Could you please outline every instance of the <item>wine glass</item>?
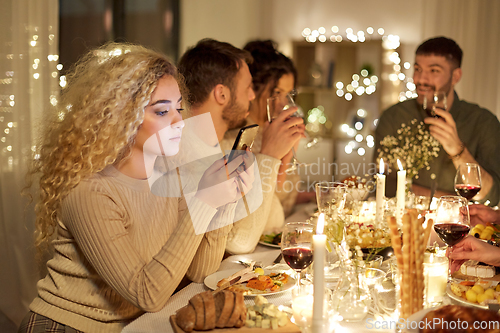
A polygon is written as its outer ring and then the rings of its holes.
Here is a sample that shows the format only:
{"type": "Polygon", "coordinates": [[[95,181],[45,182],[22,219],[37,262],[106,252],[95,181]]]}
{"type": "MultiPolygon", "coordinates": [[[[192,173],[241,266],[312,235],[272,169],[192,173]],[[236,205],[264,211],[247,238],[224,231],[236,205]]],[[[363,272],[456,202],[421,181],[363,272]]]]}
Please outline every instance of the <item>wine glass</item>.
{"type": "Polygon", "coordinates": [[[470,163],[463,163],[458,166],[454,181],[456,193],[470,201],[481,189],[481,179],[480,168],[478,164],[470,163]]]}
{"type": "Polygon", "coordinates": [[[316,196],[318,208],[319,213],[324,213],[325,215],[333,217],[342,212],[345,207],[346,201],[347,190],[348,188],[347,184],[338,182],[331,182],[323,181],[325,182],[320,182],[315,185],[316,192],[316,196]]]}
{"type": "Polygon", "coordinates": [[[327,266],[325,270],[325,279],[334,281],[340,277],[339,265],[341,259],[347,259],[348,251],[343,243],[345,239],[345,228],[343,216],[343,212],[345,207],[348,187],[346,183],[321,181],[315,185],[317,204],[319,213],[325,214],[325,222],[326,220],[325,231],[329,244],[331,243],[336,250],[327,252],[327,266]]]}
{"type": "MultiPolygon", "coordinates": [[[[282,112],[287,110],[292,107],[296,107],[293,97],[289,92],[288,94],[271,97],[267,99],[267,110],[268,120],[270,123],[282,112]]],[[[291,173],[301,166],[306,166],[309,164],[300,163],[297,158],[295,149],[296,148],[292,147],[292,153],[293,155],[290,167],[285,170],[286,173],[291,173]]],[[[292,114],[292,117],[298,117],[303,118],[304,116],[301,111],[297,108],[296,112],[292,114]]]]}
{"type": "Polygon", "coordinates": [[[423,103],[423,107],[429,117],[441,118],[435,112],[436,109],[440,109],[442,111],[446,111],[447,109],[447,96],[445,92],[443,91],[437,91],[431,96],[433,97],[430,97],[426,95],[424,97],[423,103]]]}
{"type": "MultiPolygon", "coordinates": [[[[468,203],[466,198],[459,196],[442,196],[438,202],[436,210],[436,216],[434,226],[435,231],[441,240],[451,248],[467,236],[470,230],[470,219],[468,203]]],[[[449,266],[451,268],[451,262],[449,266]]]]}
{"type": "Polygon", "coordinates": [[[297,286],[300,287],[304,278],[303,275],[304,269],[310,266],[313,260],[313,243],[314,225],[309,223],[299,222],[290,222],[285,224],[282,234],[281,247],[282,254],[285,261],[291,268],[297,272],[297,286]]]}

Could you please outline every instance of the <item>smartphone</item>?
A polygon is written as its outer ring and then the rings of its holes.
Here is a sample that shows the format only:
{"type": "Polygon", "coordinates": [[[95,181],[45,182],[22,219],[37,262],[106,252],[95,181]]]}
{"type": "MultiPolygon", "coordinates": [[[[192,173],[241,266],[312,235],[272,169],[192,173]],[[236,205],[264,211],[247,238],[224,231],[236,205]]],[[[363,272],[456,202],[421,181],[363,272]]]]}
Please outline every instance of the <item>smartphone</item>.
{"type": "Polygon", "coordinates": [[[240,129],[234,143],[231,151],[228,158],[228,163],[238,156],[244,154],[247,148],[251,148],[253,144],[254,140],[259,129],[259,127],[256,123],[252,125],[248,125],[240,129]]]}

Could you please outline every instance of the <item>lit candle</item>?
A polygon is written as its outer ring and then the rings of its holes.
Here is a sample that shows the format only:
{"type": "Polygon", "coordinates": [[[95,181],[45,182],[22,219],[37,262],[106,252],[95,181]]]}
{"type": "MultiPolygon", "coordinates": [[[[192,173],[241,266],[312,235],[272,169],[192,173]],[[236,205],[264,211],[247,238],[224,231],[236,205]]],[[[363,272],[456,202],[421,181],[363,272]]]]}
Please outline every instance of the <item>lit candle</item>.
{"type": "Polygon", "coordinates": [[[402,217],[404,212],[405,206],[405,197],[406,175],[406,170],[404,170],[402,165],[399,159],[398,158],[397,162],[399,169],[399,171],[397,171],[397,190],[396,197],[397,201],[396,214],[396,218],[398,222],[398,223],[402,223],[402,217]]]}
{"type": "Polygon", "coordinates": [[[325,292],[324,273],[325,260],[326,240],[326,235],[323,234],[324,224],[324,215],[322,212],[318,218],[316,235],[313,235],[313,240],[314,272],[313,279],[314,288],[313,319],[313,333],[322,333],[324,323],[323,318],[324,296],[325,292]]]}
{"type": "Polygon", "coordinates": [[[379,174],[377,174],[376,189],[376,223],[381,223],[383,219],[384,211],[385,184],[386,178],[384,174],[384,163],[382,159],[380,159],[379,168],[379,174]]]}
{"type": "Polygon", "coordinates": [[[426,307],[432,307],[440,304],[443,300],[446,290],[448,275],[448,259],[443,256],[438,256],[431,253],[425,253],[424,264],[423,262],[424,272],[425,298],[426,307]]]}

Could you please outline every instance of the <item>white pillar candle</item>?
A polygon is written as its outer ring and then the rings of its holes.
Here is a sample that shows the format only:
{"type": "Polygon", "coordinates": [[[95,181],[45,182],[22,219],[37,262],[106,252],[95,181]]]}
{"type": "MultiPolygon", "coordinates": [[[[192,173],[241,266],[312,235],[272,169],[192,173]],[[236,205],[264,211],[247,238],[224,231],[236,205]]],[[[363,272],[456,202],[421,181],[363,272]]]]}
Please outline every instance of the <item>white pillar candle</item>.
{"type": "Polygon", "coordinates": [[[313,256],[314,260],[313,281],[314,288],[313,317],[313,333],[322,333],[324,324],[323,314],[324,310],[324,299],[325,291],[324,272],[325,262],[326,240],[326,235],[323,234],[324,224],[324,215],[322,212],[318,218],[316,235],[313,235],[313,256]]]}
{"type": "Polygon", "coordinates": [[[406,170],[404,170],[402,165],[399,159],[398,158],[397,162],[399,169],[397,173],[397,190],[396,197],[397,201],[396,212],[396,217],[397,220],[401,225],[402,221],[402,217],[404,213],[405,205],[405,198],[406,176],[406,170]]]}
{"type": "Polygon", "coordinates": [[[445,257],[438,256],[431,253],[425,253],[424,264],[423,262],[424,272],[425,298],[426,307],[430,307],[438,305],[443,301],[443,296],[445,295],[448,276],[448,259],[445,257]]]}
{"type": "Polygon", "coordinates": [[[376,222],[377,224],[383,222],[384,208],[385,186],[386,176],[382,173],[384,173],[384,163],[382,159],[380,159],[379,170],[380,174],[377,174],[376,186],[376,222]]]}

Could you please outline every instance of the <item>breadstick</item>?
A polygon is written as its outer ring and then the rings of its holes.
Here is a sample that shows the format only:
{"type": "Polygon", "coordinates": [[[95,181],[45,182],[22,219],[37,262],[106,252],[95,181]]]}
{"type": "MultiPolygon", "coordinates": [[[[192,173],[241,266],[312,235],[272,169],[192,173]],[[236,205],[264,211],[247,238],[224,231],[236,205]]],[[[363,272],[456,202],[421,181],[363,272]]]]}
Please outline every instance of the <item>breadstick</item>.
{"type": "Polygon", "coordinates": [[[399,287],[402,291],[402,314],[403,318],[407,318],[410,316],[411,308],[411,283],[412,285],[410,270],[410,265],[411,237],[410,218],[408,214],[404,214],[402,219],[403,231],[403,243],[402,247],[403,259],[403,268],[401,272],[402,278],[402,286],[399,287]]]}
{"type": "Polygon", "coordinates": [[[403,260],[401,246],[401,237],[398,231],[398,229],[396,219],[394,216],[390,216],[387,220],[388,220],[388,224],[390,229],[390,233],[392,246],[397,260],[398,267],[401,269],[403,266],[403,260]]]}
{"type": "Polygon", "coordinates": [[[422,229],[421,220],[419,220],[416,213],[411,213],[412,234],[414,249],[413,248],[414,259],[413,276],[415,283],[414,287],[413,304],[412,312],[414,313],[420,311],[422,307],[423,297],[422,289],[423,285],[423,254],[421,249],[422,247],[422,229]]]}
{"type": "Polygon", "coordinates": [[[424,232],[424,250],[427,245],[429,241],[431,231],[433,227],[434,222],[433,219],[428,219],[427,221],[427,225],[424,232]]]}

